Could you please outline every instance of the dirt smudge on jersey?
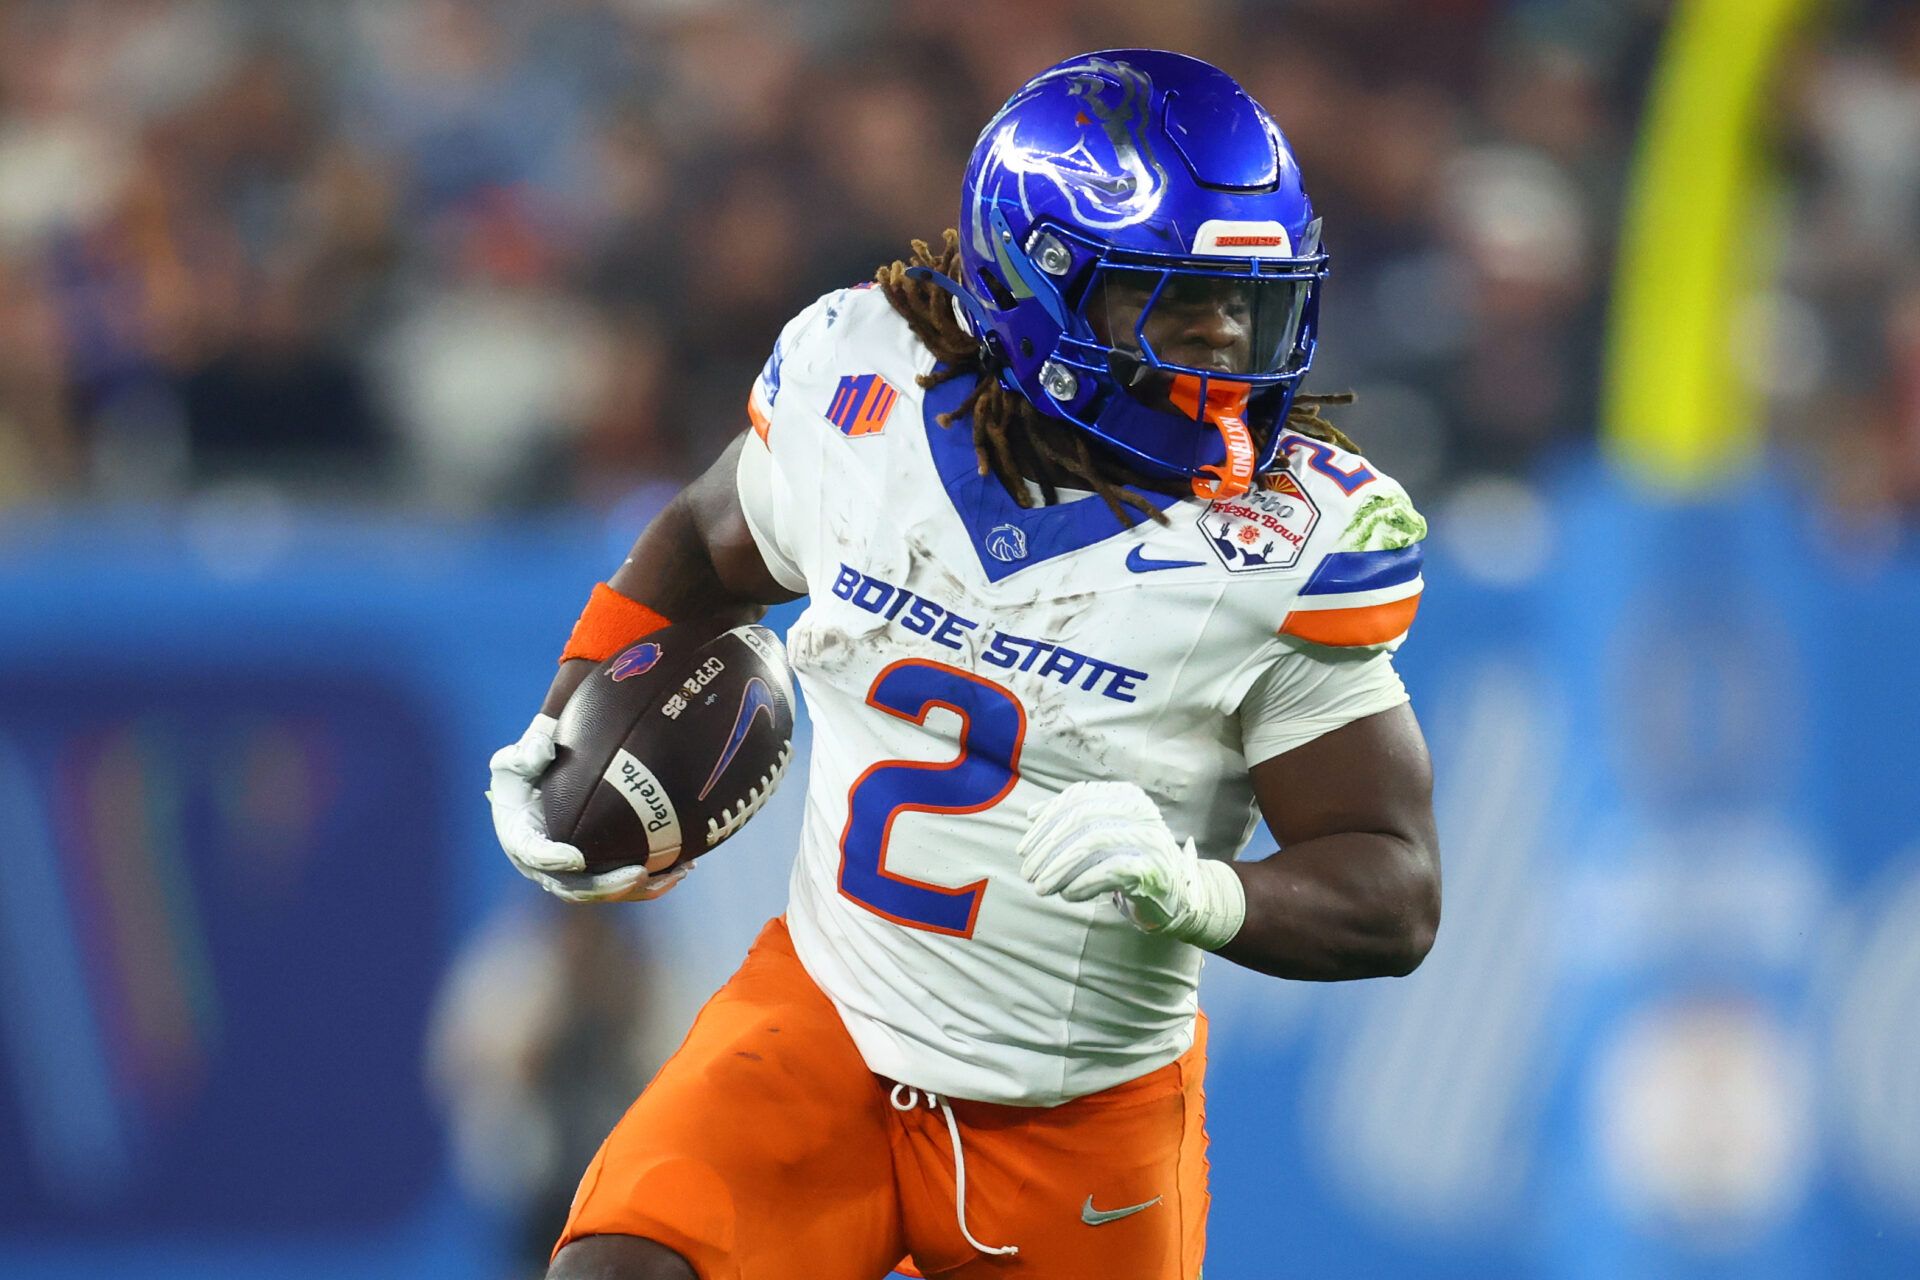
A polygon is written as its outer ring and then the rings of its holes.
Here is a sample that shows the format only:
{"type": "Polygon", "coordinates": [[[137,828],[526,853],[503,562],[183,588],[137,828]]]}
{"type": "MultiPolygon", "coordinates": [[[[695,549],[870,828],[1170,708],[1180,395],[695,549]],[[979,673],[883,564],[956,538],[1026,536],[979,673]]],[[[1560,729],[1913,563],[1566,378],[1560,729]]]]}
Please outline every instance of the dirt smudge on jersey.
{"type": "Polygon", "coordinates": [[[1096,732],[1085,723],[1084,709],[1075,707],[1063,691],[1055,689],[1042,694],[1028,704],[1029,741],[1045,741],[1061,755],[1080,765],[1093,765],[1097,773],[1110,769],[1110,756],[1116,744],[1096,732]]]}
{"type": "Polygon", "coordinates": [[[916,530],[907,530],[903,542],[907,561],[905,574],[898,580],[908,583],[917,594],[927,595],[936,603],[967,616],[978,616],[979,603],[968,586],[947,566],[925,537],[916,530]],[[923,572],[933,580],[931,584],[918,582],[917,577],[923,572]]]}
{"type": "Polygon", "coordinates": [[[1097,592],[1086,591],[1062,595],[1034,593],[1023,600],[999,602],[994,609],[1001,620],[1011,620],[1008,629],[1033,638],[1057,642],[1075,637],[1097,599],[1097,592]]]}
{"type": "Polygon", "coordinates": [[[860,650],[855,636],[837,626],[804,617],[789,629],[787,644],[789,660],[794,669],[822,675],[843,671],[857,659],[860,650]]]}

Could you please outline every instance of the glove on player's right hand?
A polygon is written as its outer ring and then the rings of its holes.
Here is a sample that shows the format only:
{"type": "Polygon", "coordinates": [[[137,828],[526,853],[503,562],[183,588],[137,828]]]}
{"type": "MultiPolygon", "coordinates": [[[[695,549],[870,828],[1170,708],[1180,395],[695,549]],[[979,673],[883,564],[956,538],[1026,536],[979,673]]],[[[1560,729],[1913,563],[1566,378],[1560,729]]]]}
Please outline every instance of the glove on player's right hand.
{"type": "Polygon", "coordinates": [[[544,714],[536,716],[519,740],[495,753],[490,760],[491,786],[488,793],[497,837],[517,871],[555,896],[573,903],[649,900],[668,892],[684,878],[691,866],[682,866],[649,876],[644,866],[636,865],[596,874],[585,873],[585,858],[578,848],[549,838],[537,783],[555,759],[556,718],[544,714]]]}

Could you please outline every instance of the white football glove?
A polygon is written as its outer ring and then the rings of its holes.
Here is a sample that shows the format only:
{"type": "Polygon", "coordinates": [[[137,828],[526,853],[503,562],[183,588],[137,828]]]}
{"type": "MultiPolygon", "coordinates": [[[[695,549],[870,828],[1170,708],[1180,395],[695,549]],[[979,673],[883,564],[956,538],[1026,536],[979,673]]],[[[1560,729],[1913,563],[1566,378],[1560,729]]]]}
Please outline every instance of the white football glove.
{"type": "Polygon", "coordinates": [[[1058,894],[1069,902],[1084,902],[1110,892],[1117,907],[1135,927],[1146,933],[1173,937],[1213,951],[1231,940],[1245,920],[1245,887],[1227,862],[1200,858],[1192,840],[1177,842],[1151,798],[1139,787],[1125,781],[1078,782],[1028,812],[1033,824],[1018,846],[1023,876],[1043,895],[1058,894]]]}
{"type": "Polygon", "coordinates": [[[488,793],[497,837],[515,869],[553,895],[572,903],[647,900],[661,896],[680,882],[691,868],[684,865],[650,876],[644,866],[631,866],[596,874],[585,873],[585,857],[577,847],[549,839],[537,783],[556,757],[554,735],[558,722],[553,716],[537,715],[519,740],[495,753],[490,760],[491,786],[488,793]]]}

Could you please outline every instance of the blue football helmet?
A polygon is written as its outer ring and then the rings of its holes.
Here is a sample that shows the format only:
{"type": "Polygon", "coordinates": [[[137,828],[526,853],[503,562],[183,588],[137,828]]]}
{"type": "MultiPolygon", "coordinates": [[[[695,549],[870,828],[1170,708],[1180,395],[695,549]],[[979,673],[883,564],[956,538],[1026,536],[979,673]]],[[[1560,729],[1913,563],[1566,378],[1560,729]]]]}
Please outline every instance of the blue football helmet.
{"type": "Polygon", "coordinates": [[[1195,494],[1212,498],[1239,492],[1274,463],[1287,410],[1315,352],[1320,284],[1328,272],[1319,225],[1289,146],[1269,115],[1223,72],[1194,58],[1157,50],[1115,50],[1077,56],[1047,69],[1017,91],[983,129],[964,175],[960,226],[961,281],[938,280],[953,292],[972,331],[996,356],[1003,385],[1100,441],[1150,476],[1191,480],[1195,494]]]}

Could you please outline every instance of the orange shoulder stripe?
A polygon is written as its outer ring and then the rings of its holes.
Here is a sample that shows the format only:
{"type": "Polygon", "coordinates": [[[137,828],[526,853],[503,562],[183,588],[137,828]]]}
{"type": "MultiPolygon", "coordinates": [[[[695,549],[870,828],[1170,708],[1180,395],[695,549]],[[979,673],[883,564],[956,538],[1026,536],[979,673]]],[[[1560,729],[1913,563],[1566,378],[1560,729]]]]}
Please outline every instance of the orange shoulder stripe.
{"type": "Polygon", "coordinates": [[[1384,644],[1403,634],[1415,619],[1421,596],[1416,594],[1406,598],[1358,608],[1318,610],[1293,610],[1278,632],[1323,645],[1348,647],[1384,644]]]}

